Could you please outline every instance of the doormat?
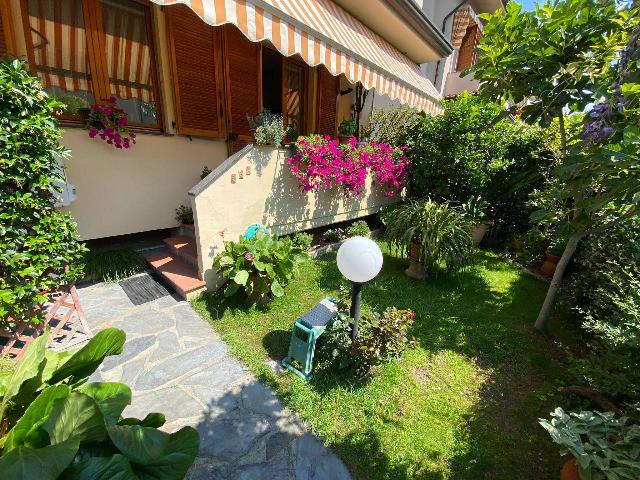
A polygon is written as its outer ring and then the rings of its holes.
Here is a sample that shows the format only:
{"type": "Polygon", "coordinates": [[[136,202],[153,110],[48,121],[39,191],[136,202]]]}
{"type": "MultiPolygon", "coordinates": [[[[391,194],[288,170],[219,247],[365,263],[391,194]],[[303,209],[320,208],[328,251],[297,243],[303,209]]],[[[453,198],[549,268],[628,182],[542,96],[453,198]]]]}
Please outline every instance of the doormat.
{"type": "Polygon", "coordinates": [[[148,273],[144,273],[136,276],[125,279],[119,282],[119,284],[134,305],[139,305],[150,302],[171,294],[171,292],[163,285],[156,280],[153,276],[148,273]]]}

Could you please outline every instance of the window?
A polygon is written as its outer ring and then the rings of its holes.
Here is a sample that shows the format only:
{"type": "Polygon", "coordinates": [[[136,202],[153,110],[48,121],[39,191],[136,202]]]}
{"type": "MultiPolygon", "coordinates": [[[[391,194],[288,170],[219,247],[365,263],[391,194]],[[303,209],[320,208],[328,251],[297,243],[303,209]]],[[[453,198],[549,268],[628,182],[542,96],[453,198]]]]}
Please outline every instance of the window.
{"type": "Polygon", "coordinates": [[[462,40],[458,55],[456,72],[459,72],[468,68],[476,64],[477,59],[477,53],[475,52],[475,48],[480,38],[481,34],[477,24],[473,23],[468,27],[462,40]]]}
{"type": "Polygon", "coordinates": [[[288,58],[285,63],[283,85],[283,116],[285,125],[290,128],[290,132],[289,136],[294,139],[305,133],[305,120],[306,76],[307,68],[305,64],[288,58]]]}
{"type": "Polygon", "coordinates": [[[78,109],[87,107],[103,98],[114,96],[118,105],[126,111],[131,125],[143,127],[160,127],[154,54],[151,39],[151,13],[148,7],[134,0],[23,0],[28,18],[27,42],[31,66],[49,92],[67,105],[63,118],[77,120],[78,109]]]}
{"type": "Polygon", "coordinates": [[[282,114],[282,63],[283,58],[281,54],[275,50],[263,45],[262,52],[262,79],[263,101],[263,108],[273,113],[282,114]]]}

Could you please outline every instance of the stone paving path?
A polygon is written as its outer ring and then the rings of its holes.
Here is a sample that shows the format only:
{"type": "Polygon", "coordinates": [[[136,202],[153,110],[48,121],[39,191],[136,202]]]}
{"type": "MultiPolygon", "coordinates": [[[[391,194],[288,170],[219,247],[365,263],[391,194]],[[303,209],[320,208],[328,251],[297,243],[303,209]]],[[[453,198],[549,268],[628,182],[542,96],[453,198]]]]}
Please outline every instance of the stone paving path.
{"type": "Polygon", "coordinates": [[[93,332],[112,326],[123,329],[128,334],[122,355],[107,358],[95,376],[96,380],[124,382],[132,388],[133,402],[123,414],[142,418],[151,411],[163,412],[168,420],[164,430],[174,431],[186,425],[194,426],[200,432],[201,444],[198,458],[187,476],[189,480],[255,479],[284,480],[339,480],[351,478],[344,464],[313,435],[307,431],[297,416],[284,408],[272,391],[261,383],[242,365],[228,354],[228,347],[203,319],[186,303],[169,296],[135,307],[118,284],[97,284],[78,290],[88,323],[93,332]]]}

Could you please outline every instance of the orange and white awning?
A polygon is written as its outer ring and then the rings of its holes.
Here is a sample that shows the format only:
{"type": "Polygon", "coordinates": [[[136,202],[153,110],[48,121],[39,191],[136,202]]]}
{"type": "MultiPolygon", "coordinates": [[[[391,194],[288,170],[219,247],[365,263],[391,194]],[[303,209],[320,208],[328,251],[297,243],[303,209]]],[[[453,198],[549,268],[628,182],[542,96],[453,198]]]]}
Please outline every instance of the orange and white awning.
{"type": "Polygon", "coordinates": [[[385,40],[330,0],[150,0],[159,5],[185,4],[209,25],[216,26],[228,23],[236,25],[249,40],[256,42],[268,40],[285,56],[299,55],[311,66],[322,64],[334,75],[344,74],[352,83],[361,82],[366,89],[371,89],[418,109],[434,114],[443,111],[438,102],[440,95],[434,86],[422,73],[419,67],[385,40]]]}
{"type": "Polygon", "coordinates": [[[466,33],[468,26],[477,25],[481,33],[483,25],[473,9],[469,6],[465,6],[455,13],[453,22],[452,39],[452,44],[455,49],[459,49],[462,45],[462,41],[466,33]]]}

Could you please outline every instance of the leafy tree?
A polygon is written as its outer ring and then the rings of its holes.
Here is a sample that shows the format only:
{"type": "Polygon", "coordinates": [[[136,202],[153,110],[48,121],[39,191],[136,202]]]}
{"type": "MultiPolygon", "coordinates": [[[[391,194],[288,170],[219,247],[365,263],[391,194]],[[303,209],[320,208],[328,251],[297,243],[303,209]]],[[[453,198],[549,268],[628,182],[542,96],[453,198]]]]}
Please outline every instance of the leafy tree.
{"type": "Polygon", "coordinates": [[[48,97],[38,80],[30,75],[19,60],[0,60],[0,325],[7,322],[10,317],[17,321],[31,319],[34,305],[45,300],[44,292],[49,292],[78,278],[82,270],[80,263],[85,248],[78,240],[75,223],[69,214],[58,211],[54,206],[55,192],[63,178],[55,156],[66,154],[58,142],[60,133],[53,114],[62,105],[48,97]]]}
{"type": "Polygon", "coordinates": [[[520,109],[523,120],[547,124],[553,116],[558,119],[561,137],[561,163],[554,172],[557,188],[549,193],[557,199],[561,209],[541,210],[534,215],[535,220],[554,219],[558,221],[558,231],[567,236],[566,245],[535,325],[539,329],[544,329],[565,271],[580,241],[588,235],[598,234],[627,218],[637,214],[640,197],[638,150],[640,143],[638,60],[639,53],[637,31],[640,25],[640,16],[637,7],[618,7],[615,0],[568,0],[549,2],[537,6],[534,12],[522,12],[519,5],[510,3],[505,14],[498,13],[484,17],[488,20],[480,47],[480,60],[473,70],[474,77],[482,82],[480,91],[483,95],[511,106],[512,110],[520,109]],[[568,112],[586,112],[587,121],[581,138],[567,138],[564,115],[568,112]]]}

